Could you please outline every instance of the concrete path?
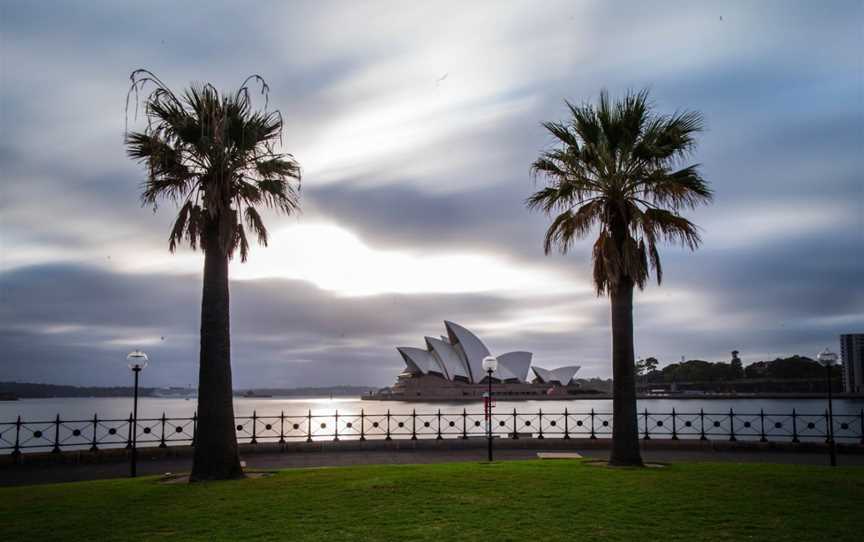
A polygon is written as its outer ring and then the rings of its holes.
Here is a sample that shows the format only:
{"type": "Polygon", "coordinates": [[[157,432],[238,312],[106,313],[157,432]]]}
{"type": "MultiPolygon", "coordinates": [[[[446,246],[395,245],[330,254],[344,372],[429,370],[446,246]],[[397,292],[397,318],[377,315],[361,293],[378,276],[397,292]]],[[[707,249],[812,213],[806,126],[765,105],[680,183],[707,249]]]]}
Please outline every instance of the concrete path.
{"type": "MultiPolygon", "coordinates": [[[[301,468],[371,464],[421,464],[451,462],[472,462],[485,461],[486,450],[477,448],[465,450],[417,450],[297,452],[245,454],[242,458],[247,464],[247,468],[268,469],[301,468]]],[[[69,465],[25,465],[0,468],[0,486],[24,485],[126,477],[130,471],[127,463],[113,462],[109,463],[69,465]]],[[[714,462],[743,462],[828,465],[828,454],[774,451],[716,451],[694,450],[644,450],[643,457],[646,461],[655,462],[703,461],[714,462]]],[[[155,459],[139,459],[138,472],[140,476],[170,473],[187,472],[191,469],[191,457],[171,457],[155,459]]],[[[509,449],[495,451],[495,459],[505,461],[537,459],[538,449],[509,449]]],[[[864,467],[864,454],[842,454],[838,456],[838,465],[864,467]]],[[[575,449],[586,458],[608,459],[608,449],[575,449]]]]}

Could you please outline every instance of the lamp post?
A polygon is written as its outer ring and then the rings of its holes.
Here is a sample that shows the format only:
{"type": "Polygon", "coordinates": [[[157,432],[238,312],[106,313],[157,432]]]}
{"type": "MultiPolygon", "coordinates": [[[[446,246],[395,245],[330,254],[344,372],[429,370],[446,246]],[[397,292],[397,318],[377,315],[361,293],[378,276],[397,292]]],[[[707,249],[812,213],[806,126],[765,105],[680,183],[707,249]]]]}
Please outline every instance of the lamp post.
{"type": "Polygon", "coordinates": [[[487,434],[488,454],[488,460],[490,463],[493,459],[492,442],[492,375],[497,370],[498,362],[497,358],[491,356],[487,356],[482,361],[482,368],[487,374],[488,391],[486,401],[487,434]]]}
{"type": "Polygon", "coordinates": [[[832,376],[832,366],[838,361],[838,356],[827,348],[817,355],[817,359],[826,369],[826,380],[828,391],[828,409],[827,432],[827,438],[829,447],[830,463],[832,467],[836,467],[836,453],[834,437],[833,420],[832,376]]]}
{"type": "Polygon", "coordinates": [[[134,375],[134,383],[132,432],[130,463],[130,477],[136,477],[137,473],[137,415],[138,393],[139,374],[148,364],[148,357],[144,352],[136,350],[127,355],[128,366],[134,375]]]}

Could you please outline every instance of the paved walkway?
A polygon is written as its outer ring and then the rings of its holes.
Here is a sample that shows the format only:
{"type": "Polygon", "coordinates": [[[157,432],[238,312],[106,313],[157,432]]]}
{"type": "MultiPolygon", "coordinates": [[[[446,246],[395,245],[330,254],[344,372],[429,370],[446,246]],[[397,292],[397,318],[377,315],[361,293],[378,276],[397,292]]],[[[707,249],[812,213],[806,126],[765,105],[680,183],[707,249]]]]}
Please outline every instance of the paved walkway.
{"type": "MultiPolygon", "coordinates": [[[[485,461],[486,450],[481,448],[464,450],[399,450],[377,451],[338,451],[263,453],[246,454],[241,458],[247,462],[247,468],[272,469],[299,468],[369,464],[421,464],[451,462],[485,461]]],[[[111,462],[98,464],[23,466],[0,468],[0,486],[22,485],[116,478],[128,476],[128,463],[111,462]]],[[[773,451],[716,451],[694,450],[644,450],[643,457],[646,461],[655,462],[699,461],[722,462],[744,462],[828,465],[828,454],[773,451]]],[[[139,475],[187,472],[191,469],[191,456],[153,459],[140,459],[138,466],[139,475]]],[[[539,450],[511,449],[496,451],[494,459],[504,461],[535,459],[539,450]]],[[[838,455],[838,464],[842,466],[864,466],[864,454],[838,455]]],[[[603,459],[608,458],[608,449],[575,449],[585,457],[603,459]]]]}

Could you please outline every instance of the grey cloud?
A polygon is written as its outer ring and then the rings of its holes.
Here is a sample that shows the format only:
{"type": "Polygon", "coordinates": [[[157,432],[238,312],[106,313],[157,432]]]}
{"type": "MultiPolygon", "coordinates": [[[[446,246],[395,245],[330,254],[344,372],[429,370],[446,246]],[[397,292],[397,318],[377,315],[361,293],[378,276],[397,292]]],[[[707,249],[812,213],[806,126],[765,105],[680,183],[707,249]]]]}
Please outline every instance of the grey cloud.
{"type": "MultiPolygon", "coordinates": [[[[152,376],[167,384],[175,374],[187,374],[197,358],[197,334],[200,305],[200,279],[196,276],[115,274],[87,267],[48,266],[19,269],[0,275],[0,326],[2,324],[6,379],[28,374],[51,374],[66,381],[113,380],[97,367],[110,366],[136,345],[136,338],[161,338],[153,344],[141,345],[163,360],[160,376],[152,376]],[[66,371],[57,366],[74,368],[66,371]]],[[[345,382],[386,383],[400,367],[392,347],[405,342],[421,341],[424,334],[436,333],[443,320],[458,315],[465,318],[487,317],[511,307],[514,301],[483,295],[386,295],[370,297],[337,297],[298,280],[232,281],[232,338],[238,383],[257,384],[277,380],[294,385],[327,383],[322,374],[341,374],[345,382]],[[333,367],[332,371],[316,372],[318,367],[333,367]],[[377,366],[363,362],[375,358],[377,366]]]]}
{"type": "Polygon", "coordinates": [[[534,187],[527,181],[527,166],[525,178],[503,179],[495,184],[446,193],[430,193],[417,188],[416,183],[405,183],[385,186],[361,187],[334,185],[317,188],[312,186],[307,192],[307,202],[316,212],[349,226],[374,242],[394,246],[415,244],[438,248],[454,247],[504,249],[508,252],[534,246],[533,253],[540,245],[546,219],[540,215],[527,213],[523,203],[534,187]]]}

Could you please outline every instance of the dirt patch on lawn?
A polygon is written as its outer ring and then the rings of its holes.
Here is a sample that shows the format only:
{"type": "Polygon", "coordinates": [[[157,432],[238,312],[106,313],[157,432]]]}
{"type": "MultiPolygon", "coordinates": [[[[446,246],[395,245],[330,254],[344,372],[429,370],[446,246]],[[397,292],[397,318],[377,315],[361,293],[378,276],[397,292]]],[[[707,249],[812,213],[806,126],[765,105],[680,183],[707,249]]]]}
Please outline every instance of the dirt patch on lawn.
{"type": "MultiPolygon", "coordinates": [[[[591,466],[604,467],[616,469],[619,468],[639,468],[637,467],[626,467],[610,466],[606,460],[593,459],[591,460],[586,460],[582,461],[583,464],[591,466]]],[[[644,463],[644,468],[665,468],[669,465],[663,463],[649,462],[644,463]]]]}
{"type": "MultiPolygon", "coordinates": [[[[189,473],[165,473],[157,482],[161,484],[184,484],[189,483],[189,473]]],[[[257,479],[269,477],[276,473],[272,471],[257,471],[253,472],[245,472],[245,479],[257,479]]]]}

